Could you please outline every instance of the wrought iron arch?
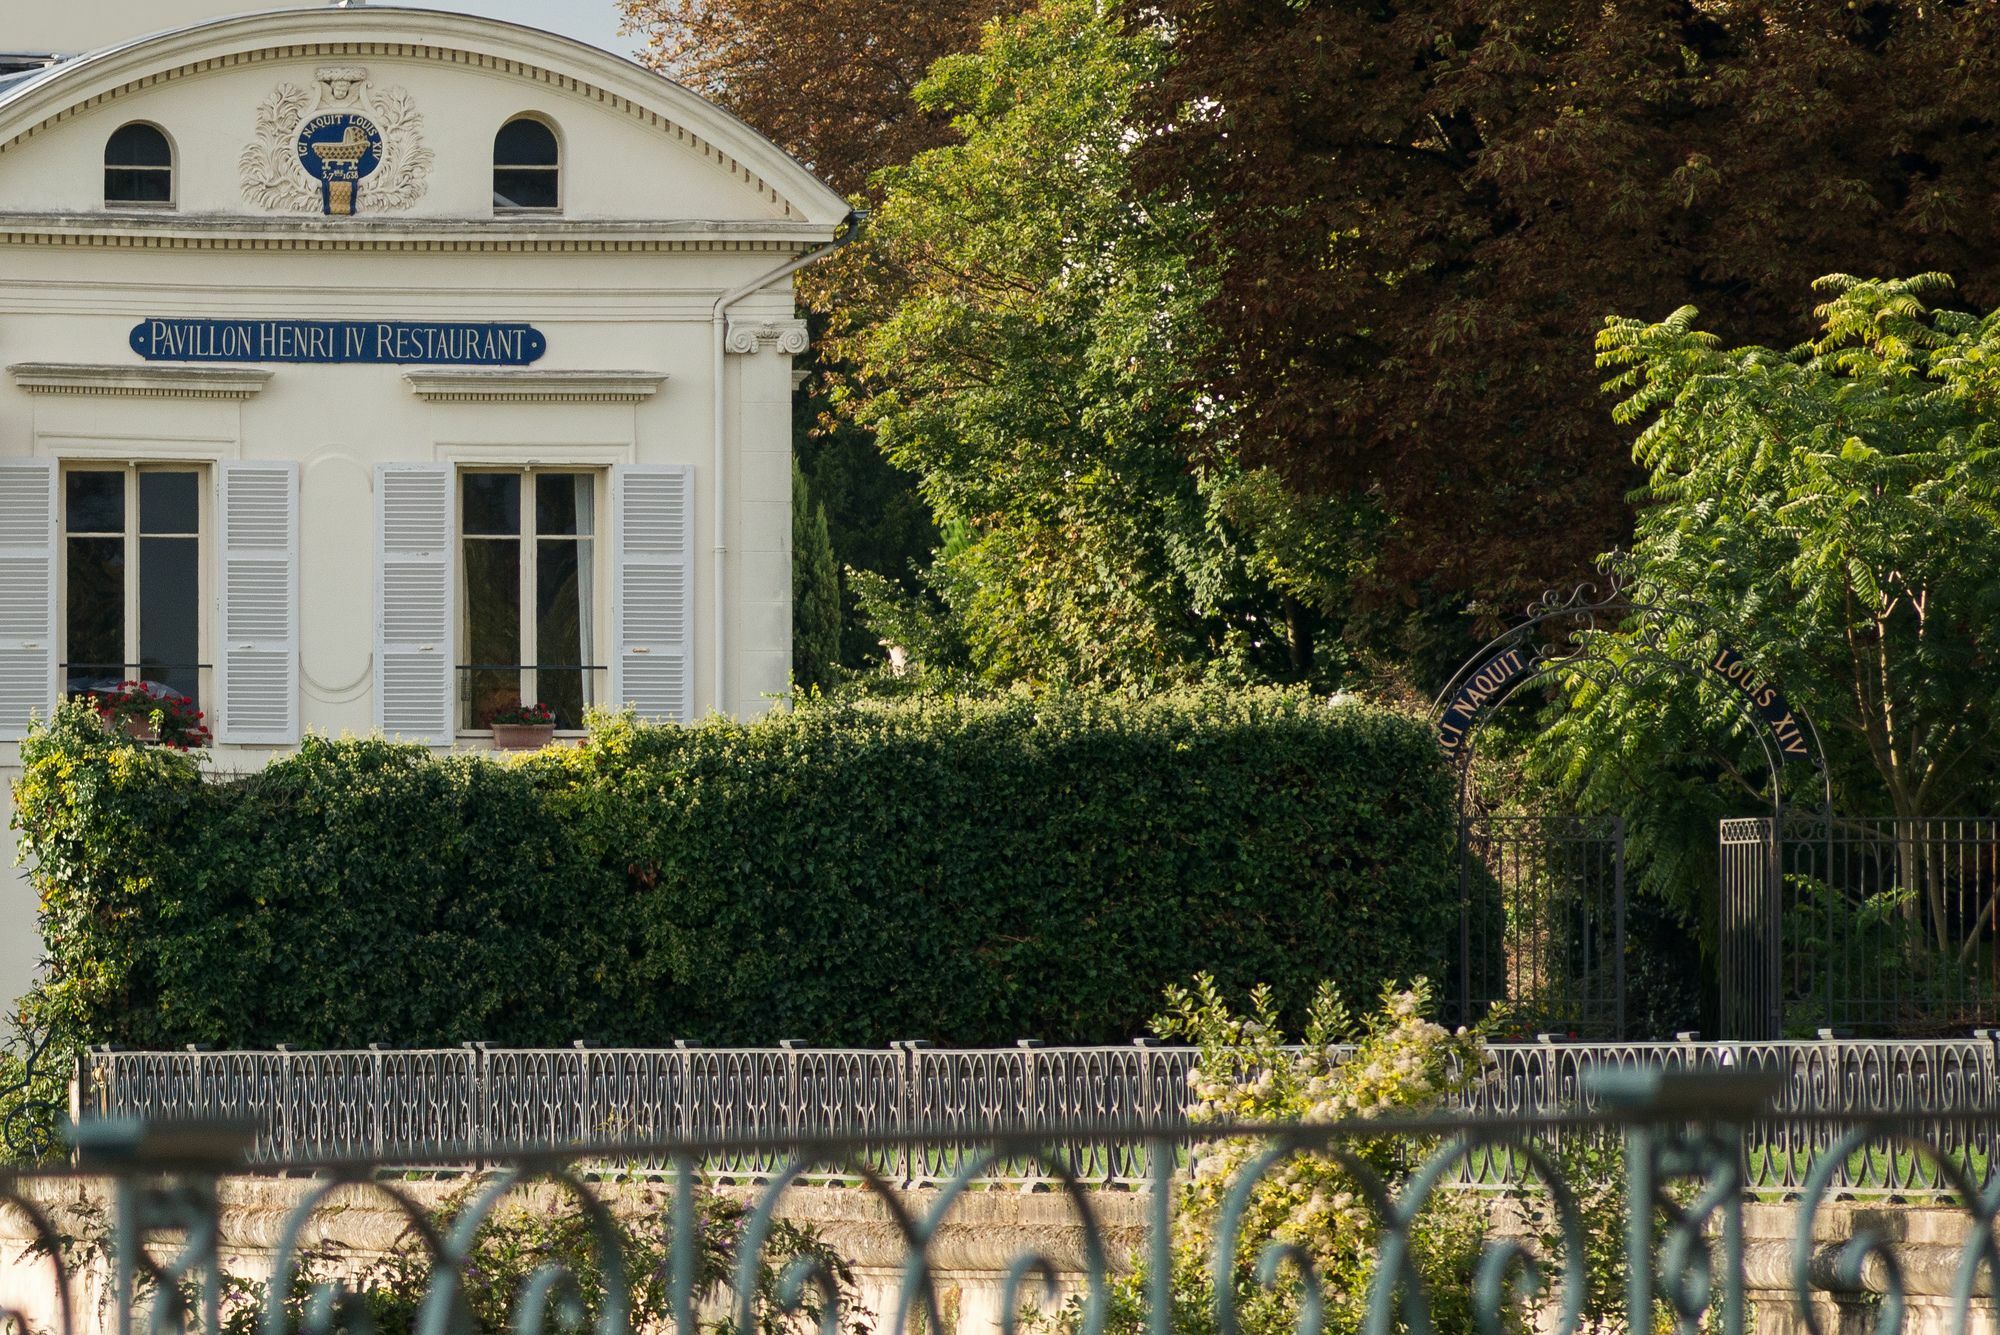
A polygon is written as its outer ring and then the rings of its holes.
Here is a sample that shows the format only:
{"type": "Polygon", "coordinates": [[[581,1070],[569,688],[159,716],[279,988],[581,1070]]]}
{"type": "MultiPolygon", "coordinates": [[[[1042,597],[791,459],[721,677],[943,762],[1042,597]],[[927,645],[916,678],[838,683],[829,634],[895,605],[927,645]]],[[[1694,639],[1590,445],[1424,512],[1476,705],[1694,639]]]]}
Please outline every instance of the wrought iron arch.
{"type": "MultiPolygon", "coordinates": [[[[1460,899],[1458,994],[1462,1019],[1473,1019],[1481,993],[1515,1001],[1517,926],[1500,928],[1498,954],[1483,934],[1477,952],[1483,971],[1497,959],[1507,979],[1504,989],[1475,979],[1472,768],[1482,725],[1518,694],[1561,677],[1634,687],[1672,676],[1688,681],[1714,679],[1763,754],[1771,811],[1761,860],[1726,874],[1718,903],[1722,936],[1717,964],[1731,988],[1753,997],[1758,1012],[1773,1009],[1781,949],[1776,892],[1782,876],[1778,839],[1784,821],[1787,765],[1810,764],[1818,788],[1820,826],[1830,828],[1831,780],[1817,727],[1772,678],[1726,641],[1724,629],[1693,601],[1627,582],[1615,554],[1601,569],[1601,580],[1579,584],[1566,593],[1552,590],[1528,606],[1523,620],[1490,640],[1462,664],[1435,700],[1429,715],[1440,745],[1454,765],[1457,790],[1460,899]],[[1698,651],[1668,641],[1671,629],[1687,630],[1698,651]],[[1618,634],[1617,654],[1606,653],[1609,635],[1618,634]]],[[[1563,867],[1571,883],[1559,911],[1601,923],[1609,915],[1615,972],[1612,1028],[1622,1038],[1626,1026],[1624,840],[1623,820],[1613,815],[1600,828],[1574,817],[1556,857],[1545,817],[1527,818],[1527,840],[1519,818],[1483,818],[1477,835],[1482,885],[1495,874],[1486,865],[1497,851],[1517,858],[1527,852],[1540,870],[1497,891],[1506,924],[1523,912],[1549,914],[1546,883],[1548,866],[1563,867]],[[1612,904],[1602,904],[1602,884],[1574,871],[1578,847],[1595,857],[1610,841],[1612,904]]],[[[1552,976],[1573,1007],[1603,1003],[1581,985],[1593,977],[1588,944],[1582,966],[1565,966],[1561,948],[1555,973],[1534,975],[1530,989],[1544,994],[1552,976]]],[[[1569,940],[1571,950],[1602,928],[1550,928],[1557,918],[1536,918],[1529,939],[1569,940]]],[[[1724,1025],[1769,1027],[1769,1020],[1740,1021],[1725,1015],[1724,1025]]]]}
{"type": "Polygon", "coordinates": [[[1721,642],[1722,630],[1688,600],[1633,587],[1620,575],[1615,557],[1601,569],[1603,582],[1583,582],[1565,594],[1552,589],[1527,607],[1525,619],[1484,644],[1460,666],[1434,700],[1429,717],[1441,745],[1457,770],[1461,811],[1478,734],[1485,721],[1520,691],[1566,674],[1602,672],[1628,685],[1670,673],[1688,680],[1715,678],[1730,688],[1723,693],[1758,742],[1766,763],[1774,816],[1783,815],[1782,776],[1785,764],[1802,760],[1812,765],[1819,782],[1822,813],[1831,812],[1831,781],[1820,736],[1811,718],[1742,653],[1721,642]],[[1712,655],[1697,663],[1666,644],[1662,628],[1671,621],[1686,625],[1715,641],[1712,655]],[[1636,629],[1638,638],[1622,642],[1628,662],[1614,662],[1596,653],[1596,637],[1636,629]]]}

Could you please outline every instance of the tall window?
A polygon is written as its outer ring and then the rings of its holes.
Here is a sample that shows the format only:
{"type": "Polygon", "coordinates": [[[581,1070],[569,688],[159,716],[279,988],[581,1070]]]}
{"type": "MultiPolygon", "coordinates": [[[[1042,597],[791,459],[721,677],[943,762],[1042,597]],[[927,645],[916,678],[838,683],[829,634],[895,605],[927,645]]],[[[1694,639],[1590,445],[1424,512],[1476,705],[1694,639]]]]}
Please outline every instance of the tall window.
{"type": "Polygon", "coordinates": [[[493,202],[496,210],[556,210],[560,207],[558,142],[551,127],[532,117],[520,117],[506,123],[499,131],[495,140],[493,202]]]}
{"type": "Polygon", "coordinates": [[[105,154],[105,197],[107,204],[171,206],[174,200],[172,149],[164,133],[154,126],[135,122],[116,130],[107,142],[105,154]]]}
{"type": "Polygon", "coordinates": [[[476,730],[489,727],[495,711],[516,703],[551,705],[559,728],[581,728],[583,709],[595,700],[594,571],[597,478],[591,473],[481,470],[461,473],[462,590],[461,607],[461,727],[476,730]]]}
{"type": "Polygon", "coordinates": [[[200,701],[202,472],[189,467],[78,467],[64,472],[63,542],[66,596],[65,683],[70,694],[113,686],[123,680],[140,680],[200,701]]]}

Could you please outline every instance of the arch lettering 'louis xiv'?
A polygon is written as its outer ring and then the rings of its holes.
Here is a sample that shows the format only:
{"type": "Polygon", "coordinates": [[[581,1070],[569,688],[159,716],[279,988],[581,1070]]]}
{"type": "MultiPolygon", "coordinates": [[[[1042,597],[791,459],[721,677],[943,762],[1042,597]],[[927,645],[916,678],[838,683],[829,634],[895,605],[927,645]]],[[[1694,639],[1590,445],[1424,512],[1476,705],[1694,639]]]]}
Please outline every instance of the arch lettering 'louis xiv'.
{"type": "Polygon", "coordinates": [[[1722,647],[1707,661],[1706,666],[1746,700],[1772,734],[1780,757],[1786,762],[1812,759],[1804,722],[1780,690],[1734,650],[1722,647]]]}

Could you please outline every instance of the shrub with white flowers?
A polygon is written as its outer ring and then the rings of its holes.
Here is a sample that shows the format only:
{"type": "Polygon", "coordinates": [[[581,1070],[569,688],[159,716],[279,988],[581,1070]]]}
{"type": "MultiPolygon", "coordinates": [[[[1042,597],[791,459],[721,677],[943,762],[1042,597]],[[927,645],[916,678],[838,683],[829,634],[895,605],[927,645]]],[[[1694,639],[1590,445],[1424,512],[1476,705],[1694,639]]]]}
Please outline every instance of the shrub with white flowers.
{"type": "MultiPolygon", "coordinates": [[[[1481,1038],[1465,1029],[1450,1030],[1428,1018],[1433,992],[1421,978],[1407,988],[1385,987],[1376,1011],[1356,1021],[1331,986],[1323,983],[1309,1008],[1300,1045],[1287,1046],[1268,988],[1251,991],[1248,1014],[1234,1014],[1212,978],[1202,974],[1191,989],[1171,988],[1154,1031],[1198,1045],[1198,1066],[1190,1074],[1190,1117],[1197,1122],[1299,1123],[1417,1115],[1441,1110],[1479,1074],[1481,1038]]],[[[1329,1156],[1297,1154],[1270,1167],[1251,1192],[1228,1273],[1243,1335],[1287,1335],[1299,1328],[1301,1273],[1289,1263],[1273,1288],[1258,1284],[1255,1269],[1270,1243],[1290,1244],[1310,1258],[1321,1290],[1327,1332],[1359,1331],[1377,1261],[1382,1222],[1351,1168],[1329,1156]]],[[[1214,1249],[1224,1204],[1243,1171],[1268,1145],[1241,1138],[1198,1143],[1176,1201],[1172,1242],[1175,1331],[1203,1335],[1215,1329],[1214,1249]]],[[[1438,1331],[1471,1331],[1472,1275],[1486,1231],[1486,1219],[1474,1201],[1447,1190],[1434,1193],[1411,1229],[1411,1255],[1438,1331]]],[[[1402,1137],[1343,1141],[1343,1148],[1395,1192],[1431,1147],[1402,1137]]],[[[1136,1335],[1145,1329],[1146,1276],[1139,1272],[1114,1284],[1109,1327],[1117,1335],[1136,1335]]],[[[1080,1311],[1072,1306],[1062,1323],[1080,1329],[1080,1311]]]]}

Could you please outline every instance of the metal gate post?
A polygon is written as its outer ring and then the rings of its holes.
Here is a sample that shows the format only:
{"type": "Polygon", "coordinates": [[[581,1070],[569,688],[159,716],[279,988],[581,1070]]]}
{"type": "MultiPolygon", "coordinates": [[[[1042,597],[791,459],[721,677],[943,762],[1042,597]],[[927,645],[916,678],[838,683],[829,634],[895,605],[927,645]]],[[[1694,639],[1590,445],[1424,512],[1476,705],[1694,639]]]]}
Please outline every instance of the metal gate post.
{"type": "Polygon", "coordinates": [[[1760,993],[1763,1003],[1762,1031],[1756,1036],[1761,1039],[1776,1039],[1782,1035],[1782,953],[1781,940],[1783,866],[1782,862],[1783,812],[1782,807],[1770,823],[1766,850],[1764,934],[1762,956],[1764,976],[1760,993]]]}
{"type": "Polygon", "coordinates": [[[1463,789],[1466,779],[1461,775],[1461,797],[1459,805],[1458,840],[1459,906],[1459,962],[1458,977],[1459,1023],[1469,1025],[1474,1023],[1470,959],[1470,936],[1469,819],[1466,813],[1463,789]]]}
{"type": "Polygon", "coordinates": [[[1612,822],[1614,869],[1614,936],[1615,1038],[1621,1041],[1627,1037],[1626,918],[1627,914],[1625,872],[1625,824],[1622,815],[1613,815],[1612,822]]]}
{"type": "MultiPolygon", "coordinates": [[[[1831,808],[1822,809],[1821,818],[1825,836],[1824,860],[1818,870],[1819,876],[1824,884],[1831,886],[1835,872],[1834,851],[1834,825],[1831,808]]],[[[1826,980],[1826,1016],[1828,1025],[1840,1024],[1845,1017],[1836,1017],[1836,969],[1833,957],[1824,961],[1823,970],[1826,980]]],[[[1844,958],[1846,953],[1844,948],[1836,952],[1828,952],[1836,958],[1844,958]]]]}

